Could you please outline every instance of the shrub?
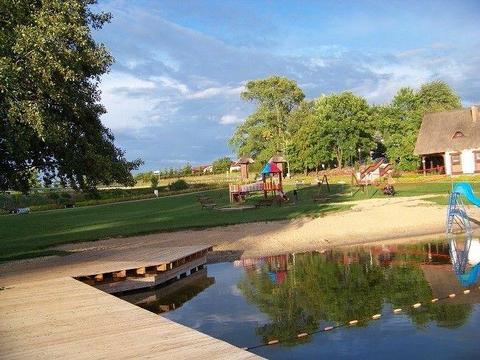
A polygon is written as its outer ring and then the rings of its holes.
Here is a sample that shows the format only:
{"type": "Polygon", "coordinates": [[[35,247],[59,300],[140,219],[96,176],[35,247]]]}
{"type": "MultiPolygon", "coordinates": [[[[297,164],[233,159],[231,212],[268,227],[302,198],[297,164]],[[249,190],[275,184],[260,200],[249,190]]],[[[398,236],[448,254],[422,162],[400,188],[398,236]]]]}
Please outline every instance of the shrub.
{"type": "Polygon", "coordinates": [[[52,200],[56,202],[60,197],[60,195],[56,192],[50,192],[48,195],[48,197],[52,200]]]}
{"type": "Polygon", "coordinates": [[[71,197],[70,193],[68,192],[62,192],[60,195],[61,198],[66,199],[70,199],[71,197]]]}
{"type": "Polygon", "coordinates": [[[157,188],[158,186],[159,180],[158,176],[154,175],[152,175],[150,179],[152,189],[153,188],[157,188]]]}
{"type": "Polygon", "coordinates": [[[169,190],[172,191],[176,191],[181,190],[188,189],[189,185],[188,184],[185,180],[181,179],[169,184],[169,190]]]}

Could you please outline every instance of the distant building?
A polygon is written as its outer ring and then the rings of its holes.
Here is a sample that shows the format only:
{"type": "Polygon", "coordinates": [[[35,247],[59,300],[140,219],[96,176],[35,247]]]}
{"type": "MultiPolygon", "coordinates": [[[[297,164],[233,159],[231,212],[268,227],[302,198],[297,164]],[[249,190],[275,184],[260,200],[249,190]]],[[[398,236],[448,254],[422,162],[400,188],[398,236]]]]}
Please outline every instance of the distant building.
{"type": "Polygon", "coordinates": [[[160,176],[161,171],[160,170],[157,170],[153,171],[153,174],[158,176],[159,174],[160,176]]]}
{"type": "Polygon", "coordinates": [[[426,114],[423,119],[415,149],[415,154],[422,156],[422,164],[424,171],[437,168],[444,168],[446,174],[451,175],[480,173],[480,109],[477,105],[469,108],[426,114]]]}
{"type": "Polygon", "coordinates": [[[191,168],[192,174],[210,173],[213,172],[213,168],[212,165],[200,165],[191,168]]]}
{"type": "Polygon", "coordinates": [[[241,170],[241,168],[240,164],[235,161],[236,162],[232,162],[230,166],[229,170],[230,174],[232,172],[236,172],[241,170]]]}
{"type": "Polygon", "coordinates": [[[204,167],[203,172],[204,173],[213,173],[213,165],[208,165],[204,167]]]}

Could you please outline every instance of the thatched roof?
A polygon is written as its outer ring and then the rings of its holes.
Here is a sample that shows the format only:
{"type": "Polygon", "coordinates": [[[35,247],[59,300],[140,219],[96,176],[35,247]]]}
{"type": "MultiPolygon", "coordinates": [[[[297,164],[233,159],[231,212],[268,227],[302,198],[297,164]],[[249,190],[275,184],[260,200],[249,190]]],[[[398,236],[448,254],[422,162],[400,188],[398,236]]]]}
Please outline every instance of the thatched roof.
{"type": "Polygon", "coordinates": [[[480,148],[480,107],[472,107],[456,110],[426,114],[423,119],[417,140],[415,150],[415,154],[420,155],[443,153],[447,151],[460,151],[465,149],[480,148]]]}
{"type": "Polygon", "coordinates": [[[242,156],[234,163],[239,164],[249,164],[254,163],[254,160],[251,158],[247,156],[242,156]]]}
{"type": "Polygon", "coordinates": [[[287,161],[282,155],[278,154],[270,158],[268,162],[279,163],[287,163],[287,161]]]}

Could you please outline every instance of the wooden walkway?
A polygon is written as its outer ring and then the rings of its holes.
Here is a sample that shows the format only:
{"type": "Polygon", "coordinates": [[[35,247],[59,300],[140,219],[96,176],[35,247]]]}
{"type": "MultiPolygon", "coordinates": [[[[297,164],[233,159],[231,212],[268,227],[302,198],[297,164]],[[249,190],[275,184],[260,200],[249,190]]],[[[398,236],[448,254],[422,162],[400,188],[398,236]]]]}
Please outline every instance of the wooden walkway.
{"type": "Polygon", "coordinates": [[[147,311],[71,278],[63,278],[54,280],[19,285],[0,291],[0,358],[5,359],[96,359],[100,358],[123,359],[158,358],[169,359],[251,359],[258,358],[253,354],[147,311]]]}
{"type": "Polygon", "coordinates": [[[0,286],[6,287],[0,291],[0,359],[96,359],[103,358],[128,359],[153,358],[176,359],[252,359],[260,357],[229,344],[169,320],[101,291],[74,278],[142,268],[171,264],[174,270],[186,265],[182,260],[193,254],[192,262],[201,260],[209,245],[151,249],[135,248],[110,250],[106,253],[100,250],[86,251],[68,256],[48,258],[29,267],[29,262],[23,262],[21,268],[14,263],[1,265],[0,286]]]}

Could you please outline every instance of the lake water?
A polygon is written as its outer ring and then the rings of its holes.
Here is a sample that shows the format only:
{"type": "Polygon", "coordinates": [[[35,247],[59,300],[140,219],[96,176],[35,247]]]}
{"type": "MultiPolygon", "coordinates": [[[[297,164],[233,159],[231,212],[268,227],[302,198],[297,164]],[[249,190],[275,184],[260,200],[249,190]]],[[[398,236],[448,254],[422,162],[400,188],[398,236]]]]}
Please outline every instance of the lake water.
{"type": "Polygon", "coordinates": [[[279,344],[255,348],[249,351],[270,359],[316,358],[433,359],[471,359],[480,357],[480,291],[477,284],[470,286],[471,292],[466,295],[451,268],[447,245],[442,243],[413,244],[317,252],[238,260],[231,262],[210,264],[204,269],[169,286],[151,291],[122,295],[122,298],[177,322],[240,347],[251,347],[276,339],[280,340],[279,344]],[[352,320],[370,319],[373,314],[383,314],[379,320],[361,320],[357,325],[341,327],[327,332],[321,332],[299,339],[295,339],[298,333],[320,331],[326,327],[344,324],[352,320]],[[440,300],[432,305],[431,299],[444,297],[451,293],[457,294],[454,298],[440,300]],[[395,308],[404,309],[398,314],[392,313],[395,308]],[[413,309],[412,305],[421,302],[422,306],[413,309]]]}

